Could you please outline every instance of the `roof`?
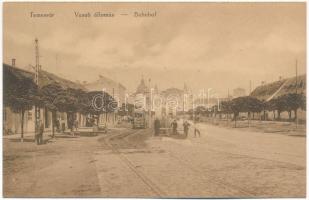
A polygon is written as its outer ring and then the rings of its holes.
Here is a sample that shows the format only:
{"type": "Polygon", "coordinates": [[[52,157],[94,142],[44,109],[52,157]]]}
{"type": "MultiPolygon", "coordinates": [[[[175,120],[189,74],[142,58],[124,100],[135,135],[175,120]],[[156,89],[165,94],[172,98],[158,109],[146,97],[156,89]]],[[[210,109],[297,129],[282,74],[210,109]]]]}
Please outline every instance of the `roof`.
{"type": "Polygon", "coordinates": [[[149,90],[145,83],[144,79],[142,77],[141,81],[136,90],[136,94],[143,93],[148,93],[149,91],[147,90],[149,90]]]}
{"type": "MultiPolygon", "coordinates": [[[[290,78],[284,79],[267,84],[258,87],[251,92],[250,96],[256,97],[257,98],[261,100],[269,100],[285,94],[291,93],[295,93],[296,91],[296,77],[294,77],[290,78]]],[[[305,74],[297,77],[297,85],[298,85],[297,89],[299,93],[307,94],[306,93],[306,76],[305,74]]]]}
{"type": "Polygon", "coordinates": [[[101,90],[102,88],[102,86],[111,87],[116,89],[117,88],[121,88],[122,90],[126,90],[125,86],[122,85],[122,84],[111,79],[101,75],[99,75],[99,79],[93,82],[87,83],[83,86],[89,90],[101,90]]]}
{"type": "Polygon", "coordinates": [[[169,88],[165,90],[160,93],[165,96],[172,95],[182,96],[183,92],[183,90],[176,88],[169,88]]]}
{"type": "MultiPolygon", "coordinates": [[[[78,89],[86,90],[82,85],[74,82],[57,76],[49,72],[42,70],[41,69],[39,79],[40,87],[42,87],[49,84],[60,84],[63,88],[67,88],[78,89]]],[[[10,69],[17,77],[24,78],[24,77],[34,79],[35,74],[34,73],[20,68],[14,67],[13,67],[10,65],[3,63],[3,69],[10,69]]]]}

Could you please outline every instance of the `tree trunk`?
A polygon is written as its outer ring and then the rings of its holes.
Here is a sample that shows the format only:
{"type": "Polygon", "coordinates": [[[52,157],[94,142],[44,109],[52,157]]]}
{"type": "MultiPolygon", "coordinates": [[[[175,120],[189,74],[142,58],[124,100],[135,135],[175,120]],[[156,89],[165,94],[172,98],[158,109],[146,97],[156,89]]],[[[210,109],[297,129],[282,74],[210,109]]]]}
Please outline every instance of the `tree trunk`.
{"type": "Polygon", "coordinates": [[[54,138],[55,134],[55,129],[54,131],[55,127],[56,122],[55,124],[56,120],[56,111],[52,111],[52,138],[54,138]]]}
{"type": "Polygon", "coordinates": [[[249,111],[247,116],[248,118],[248,127],[250,127],[250,121],[251,113],[249,111]]]}
{"type": "Polygon", "coordinates": [[[234,119],[235,123],[234,126],[236,129],[236,114],[234,112],[234,119]]]}
{"type": "Polygon", "coordinates": [[[276,114],[274,109],[273,114],[273,120],[277,119],[276,118],[276,114]]]}
{"type": "Polygon", "coordinates": [[[24,140],[24,114],[25,112],[22,108],[21,113],[21,142],[25,141],[24,140]]]}
{"type": "Polygon", "coordinates": [[[281,117],[280,114],[281,116],[281,111],[278,111],[278,120],[282,119],[281,118],[281,117]]]}
{"type": "Polygon", "coordinates": [[[69,121],[70,117],[69,112],[66,112],[67,120],[67,124],[68,130],[70,127],[70,119],[69,121]]]}
{"type": "Polygon", "coordinates": [[[294,112],[294,119],[296,122],[297,118],[297,109],[295,109],[294,112]]]}
{"type": "Polygon", "coordinates": [[[292,111],[288,111],[289,117],[289,121],[291,121],[291,115],[292,111]]]}

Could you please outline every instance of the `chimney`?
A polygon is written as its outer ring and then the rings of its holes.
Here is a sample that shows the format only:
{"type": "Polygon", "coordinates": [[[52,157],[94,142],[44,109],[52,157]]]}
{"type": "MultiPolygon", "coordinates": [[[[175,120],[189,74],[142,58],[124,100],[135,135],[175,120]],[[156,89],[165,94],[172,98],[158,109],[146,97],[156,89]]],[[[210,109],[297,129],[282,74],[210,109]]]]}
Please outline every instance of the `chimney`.
{"type": "Polygon", "coordinates": [[[14,57],[12,60],[12,67],[16,67],[15,66],[16,59],[14,57]]]}
{"type": "Polygon", "coordinates": [[[262,81],[261,83],[262,87],[265,83],[265,81],[262,81]]]}

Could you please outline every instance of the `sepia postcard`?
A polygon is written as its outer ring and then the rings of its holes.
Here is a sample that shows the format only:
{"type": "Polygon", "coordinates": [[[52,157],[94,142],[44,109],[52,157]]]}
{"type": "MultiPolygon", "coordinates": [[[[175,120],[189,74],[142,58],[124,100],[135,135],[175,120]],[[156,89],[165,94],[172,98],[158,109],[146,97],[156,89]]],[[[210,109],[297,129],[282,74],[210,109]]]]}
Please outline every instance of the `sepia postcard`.
{"type": "Polygon", "coordinates": [[[243,3],[235,2],[29,2],[3,2],[3,124],[3,197],[52,198],[58,197],[139,198],[306,198],[306,2],[259,2],[243,3]]]}

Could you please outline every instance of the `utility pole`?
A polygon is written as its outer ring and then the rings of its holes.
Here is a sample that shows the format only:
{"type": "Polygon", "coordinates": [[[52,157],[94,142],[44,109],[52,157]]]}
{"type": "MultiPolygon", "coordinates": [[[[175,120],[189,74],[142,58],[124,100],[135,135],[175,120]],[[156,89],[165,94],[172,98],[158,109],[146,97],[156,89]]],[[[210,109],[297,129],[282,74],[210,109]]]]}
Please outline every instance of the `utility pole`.
{"type": "Polygon", "coordinates": [[[295,65],[296,77],[296,95],[298,91],[297,92],[298,86],[297,88],[298,80],[298,74],[297,63],[298,65],[297,59],[295,64],[297,65],[295,65]]]}
{"type": "Polygon", "coordinates": [[[185,89],[186,87],[185,86],[185,82],[184,84],[183,97],[183,105],[182,114],[184,117],[185,105],[185,91],[186,93],[185,89]]]}
{"type": "Polygon", "coordinates": [[[194,106],[195,108],[194,102],[195,98],[194,100],[194,94],[192,94],[192,116],[193,120],[192,118],[193,122],[193,123],[195,127],[195,117],[194,106]]]}
{"type": "MultiPolygon", "coordinates": [[[[296,58],[295,68],[296,76],[296,89],[295,87],[296,91],[295,89],[296,96],[297,98],[297,94],[298,90],[297,92],[298,88],[298,71],[297,67],[299,67],[297,65],[298,63],[296,58]]],[[[297,110],[296,108],[295,114],[296,128],[298,128],[298,119],[297,114],[297,110]]]]}
{"type": "Polygon", "coordinates": [[[252,90],[252,81],[250,79],[249,86],[249,96],[251,94],[252,90]]]}
{"type": "MultiPolygon", "coordinates": [[[[227,95],[228,101],[228,107],[230,106],[230,101],[229,88],[228,89],[227,93],[228,97],[227,95]]],[[[229,125],[229,108],[228,108],[227,113],[227,125],[229,125]]]]}
{"type": "MultiPolygon", "coordinates": [[[[115,122],[115,112],[113,108],[113,125],[115,122]]],[[[114,100],[114,89],[113,87],[112,93],[113,97],[113,102],[114,100]]]]}
{"type": "Polygon", "coordinates": [[[149,97],[148,112],[148,127],[151,128],[151,87],[150,82],[151,84],[151,79],[150,78],[148,79],[149,85],[149,97]]]}
{"type": "MultiPolygon", "coordinates": [[[[41,67],[39,61],[39,56],[40,58],[39,51],[39,47],[38,40],[36,37],[35,42],[35,82],[38,88],[39,86],[39,73],[41,69],[41,67]]],[[[40,109],[38,105],[35,105],[35,134],[39,134],[37,133],[39,130],[40,113],[40,109]]]]}

